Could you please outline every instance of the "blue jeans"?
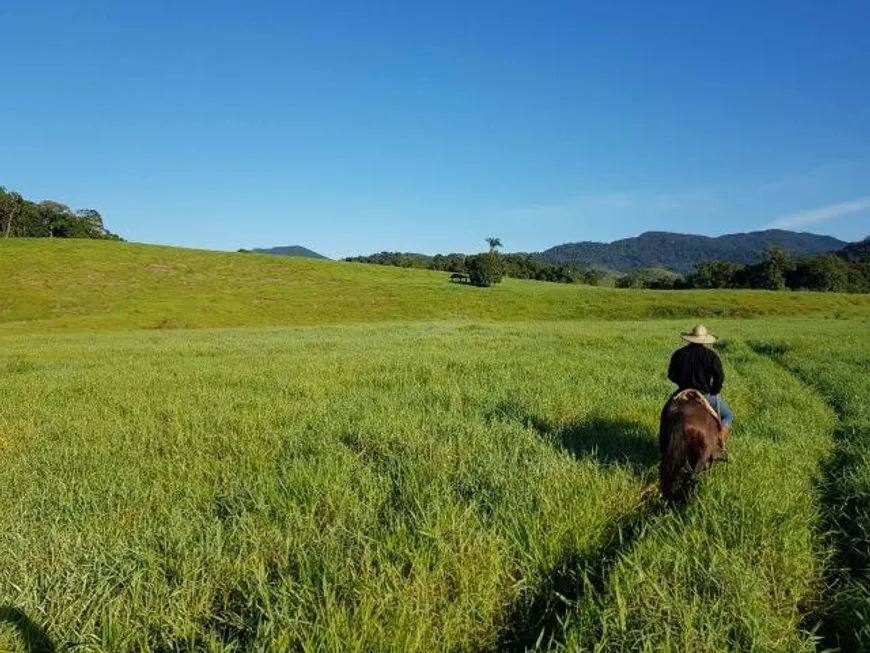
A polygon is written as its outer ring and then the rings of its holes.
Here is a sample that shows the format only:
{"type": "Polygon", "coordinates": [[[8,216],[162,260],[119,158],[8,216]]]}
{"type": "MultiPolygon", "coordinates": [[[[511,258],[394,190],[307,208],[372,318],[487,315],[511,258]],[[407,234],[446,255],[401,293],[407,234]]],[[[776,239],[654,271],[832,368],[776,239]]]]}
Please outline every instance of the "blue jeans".
{"type": "Polygon", "coordinates": [[[719,396],[711,394],[704,394],[710,404],[718,413],[724,426],[730,429],[734,418],[733,412],[729,405],[722,399],[719,396]]]}

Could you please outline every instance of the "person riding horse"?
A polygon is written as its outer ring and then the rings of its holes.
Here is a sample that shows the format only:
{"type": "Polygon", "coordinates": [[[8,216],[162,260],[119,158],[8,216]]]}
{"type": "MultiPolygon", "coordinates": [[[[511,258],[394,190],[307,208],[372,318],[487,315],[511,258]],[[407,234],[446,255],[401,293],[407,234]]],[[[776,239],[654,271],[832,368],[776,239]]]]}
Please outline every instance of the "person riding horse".
{"type": "Polygon", "coordinates": [[[689,344],[677,350],[671,358],[667,377],[679,387],[674,395],[684,390],[695,389],[702,393],[720,418],[719,444],[722,460],[726,459],[724,451],[724,443],[730,433],[733,420],[733,412],[730,407],[720,396],[725,377],[720,358],[714,350],[705,346],[716,342],[718,338],[708,332],[704,326],[699,324],[690,332],[680,333],[680,337],[689,344]]]}

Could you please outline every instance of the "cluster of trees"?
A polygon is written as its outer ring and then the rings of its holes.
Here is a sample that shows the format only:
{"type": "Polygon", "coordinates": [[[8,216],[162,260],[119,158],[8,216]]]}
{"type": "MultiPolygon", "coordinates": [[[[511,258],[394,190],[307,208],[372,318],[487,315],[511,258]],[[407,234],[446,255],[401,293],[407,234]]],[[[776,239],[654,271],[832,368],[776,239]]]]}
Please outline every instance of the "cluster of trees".
{"type": "Polygon", "coordinates": [[[751,265],[717,262],[706,262],[698,265],[695,273],[686,278],[687,286],[697,288],[751,288],[781,290],[789,289],[802,290],[865,293],[870,292],[870,258],[858,258],[849,260],[837,254],[826,254],[814,257],[796,258],[781,249],[771,249],[760,263],[751,265]]]}
{"type": "Polygon", "coordinates": [[[496,238],[486,238],[490,248],[488,253],[474,255],[466,258],[465,264],[471,283],[476,286],[486,287],[500,283],[504,275],[504,268],[502,258],[496,249],[502,246],[500,239],[496,238]]]}
{"type": "Polygon", "coordinates": [[[406,268],[429,269],[452,272],[465,273],[464,262],[466,258],[464,254],[455,254],[428,256],[422,254],[384,251],[373,255],[349,257],[342,259],[349,262],[358,262],[406,268]]]}
{"type": "Polygon", "coordinates": [[[637,271],[618,280],[617,287],[672,289],[695,288],[719,288],[828,291],[835,292],[870,293],[870,240],[848,247],[840,252],[806,257],[797,257],[780,248],[770,248],[758,263],[746,264],[724,261],[707,261],[697,264],[695,272],[684,277],[662,270],[646,269],[637,271]]]}
{"type": "Polygon", "coordinates": [[[663,268],[643,268],[621,277],[617,278],[615,284],[617,288],[656,289],[673,289],[679,286],[683,281],[682,276],[663,268]]]}
{"type": "Polygon", "coordinates": [[[20,194],[0,187],[0,238],[22,237],[93,238],[121,240],[118,236],[112,233],[104,226],[102,217],[98,211],[89,209],[75,211],[63,204],[49,200],[37,203],[24,199],[20,194]]]}
{"type": "Polygon", "coordinates": [[[561,283],[582,283],[590,285],[599,285],[605,274],[597,269],[582,270],[572,266],[552,264],[540,261],[530,254],[501,254],[496,249],[502,246],[499,238],[489,238],[490,252],[469,256],[457,253],[429,255],[395,252],[382,252],[368,256],[348,257],[345,261],[358,262],[468,274],[472,277],[472,284],[477,270],[483,267],[489,269],[497,266],[503,276],[561,283]]]}
{"type": "Polygon", "coordinates": [[[589,285],[598,285],[604,278],[604,272],[596,268],[582,269],[567,265],[556,265],[542,262],[529,254],[509,254],[503,256],[506,276],[516,278],[537,280],[561,283],[581,283],[589,285]]]}

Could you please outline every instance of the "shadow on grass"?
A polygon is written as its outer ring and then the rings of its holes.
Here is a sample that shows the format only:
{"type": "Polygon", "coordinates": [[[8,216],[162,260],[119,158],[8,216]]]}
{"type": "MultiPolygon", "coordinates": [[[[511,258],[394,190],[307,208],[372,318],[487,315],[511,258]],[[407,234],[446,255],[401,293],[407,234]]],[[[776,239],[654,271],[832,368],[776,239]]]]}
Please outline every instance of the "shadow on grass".
{"type": "Polygon", "coordinates": [[[822,469],[821,496],[823,515],[819,529],[822,535],[833,547],[833,555],[825,575],[824,590],[815,605],[806,606],[805,629],[813,630],[820,639],[820,650],[859,651],[870,651],[870,487],[864,453],[870,444],[870,433],[866,430],[841,430],[834,435],[837,443],[835,453],[822,469]]]}
{"type": "Polygon", "coordinates": [[[9,606],[0,606],[0,622],[12,625],[17,631],[25,648],[28,653],[54,653],[56,649],[44,629],[34,622],[20,609],[9,606]]]}
{"type": "Polygon", "coordinates": [[[631,420],[609,418],[594,414],[581,422],[565,424],[549,421],[528,412],[515,401],[508,400],[500,403],[487,416],[490,420],[495,419],[518,422],[537,431],[542,438],[557,447],[570,453],[579,460],[591,459],[605,465],[618,465],[631,467],[635,471],[645,471],[659,462],[657,436],[646,425],[631,420]]]}
{"type": "Polygon", "coordinates": [[[543,424],[539,431],[542,435],[546,436],[579,459],[593,459],[603,464],[611,464],[626,465],[645,469],[656,464],[659,458],[658,444],[645,425],[625,419],[611,419],[595,416],[577,424],[571,424],[563,426],[543,424]]]}
{"type": "Polygon", "coordinates": [[[510,609],[505,617],[506,628],[497,641],[495,650],[516,653],[541,647],[548,649],[561,640],[564,635],[562,625],[566,616],[580,604],[599,601],[605,592],[611,571],[622,555],[630,549],[655,517],[667,511],[667,506],[656,498],[649,498],[628,513],[613,521],[605,530],[598,544],[591,551],[567,553],[550,571],[548,575],[535,589],[531,596],[525,595],[510,609]]]}
{"type": "MultiPolygon", "coordinates": [[[[495,644],[494,651],[521,652],[541,646],[548,648],[563,638],[562,624],[566,617],[578,604],[599,601],[605,591],[612,568],[624,553],[630,549],[656,516],[679,506],[667,506],[656,494],[645,499],[631,511],[611,521],[592,550],[568,551],[548,570],[544,579],[528,594],[521,596],[504,616],[505,628],[495,644]]],[[[654,475],[659,459],[657,436],[646,426],[637,422],[594,415],[581,422],[566,424],[548,421],[526,411],[519,402],[510,399],[500,403],[487,415],[488,419],[518,422],[536,431],[543,440],[581,460],[592,460],[602,465],[627,468],[641,476],[654,475]]]]}

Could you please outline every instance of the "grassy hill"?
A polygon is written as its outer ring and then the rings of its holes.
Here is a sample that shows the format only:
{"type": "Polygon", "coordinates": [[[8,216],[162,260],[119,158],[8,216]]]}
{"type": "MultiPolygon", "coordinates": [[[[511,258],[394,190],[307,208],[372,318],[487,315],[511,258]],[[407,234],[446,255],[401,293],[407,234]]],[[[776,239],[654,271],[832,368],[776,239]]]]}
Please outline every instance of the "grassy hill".
{"type": "Polygon", "coordinates": [[[870,308],[870,296],[754,291],[702,291],[670,292],[621,290],[508,279],[495,288],[483,289],[450,283],[444,273],[380,266],[245,253],[225,253],[104,241],[12,239],[0,241],[0,323],[5,333],[39,330],[106,330],[331,324],[385,321],[446,320],[522,321],[543,320],[674,318],[815,314],[838,316],[865,314],[870,308]]]}

